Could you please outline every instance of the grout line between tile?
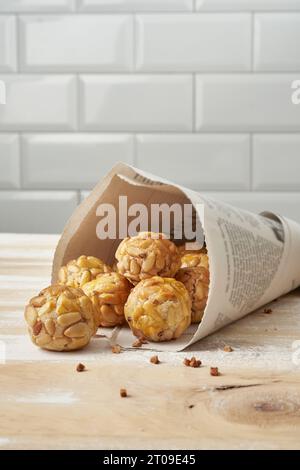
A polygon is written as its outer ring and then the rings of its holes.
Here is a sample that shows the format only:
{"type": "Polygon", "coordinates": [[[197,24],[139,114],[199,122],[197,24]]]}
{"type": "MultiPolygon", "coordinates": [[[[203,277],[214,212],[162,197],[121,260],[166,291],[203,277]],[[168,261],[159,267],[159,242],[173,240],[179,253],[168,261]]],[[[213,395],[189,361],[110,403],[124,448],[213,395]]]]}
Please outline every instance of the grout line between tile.
{"type": "Polygon", "coordinates": [[[192,132],[195,133],[196,131],[196,106],[197,98],[196,79],[196,75],[197,74],[193,73],[192,80],[192,132]]]}
{"type": "Polygon", "coordinates": [[[132,62],[132,66],[131,68],[132,72],[136,73],[137,69],[137,18],[135,14],[133,14],[132,17],[132,55],[133,53],[132,62]]]}
{"type": "Polygon", "coordinates": [[[22,190],[23,184],[23,143],[22,134],[18,133],[20,134],[17,134],[18,144],[18,157],[19,175],[19,182],[18,180],[19,186],[18,190],[22,190]]]}
{"type": "Polygon", "coordinates": [[[76,76],[76,115],[77,113],[76,120],[76,132],[78,133],[80,132],[81,122],[81,114],[82,108],[81,104],[82,92],[80,80],[80,76],[78,73],[76,76]]]}
{"type": "Polygon", "coordinates": [[[23,54],[21,52],[22,48],[21,43],[21,20],[19,15],[15,15],[15,19],[16,37],[16,69],[15,73],[19,75],[21,73],[21,58],[23,54]]]}
{"type": "Polygon", "coordinates": [[[254,64],[255,56],[254,58],[255,52],[255,39],[256,41],[255,34],[255,15],[252,11],[251,16],[251,70],[253,74],[254,72],[254,64]]]}
{"type": "MultiPolygon", "coordinates": [[[[75,70],[44,70],[40,69],[39,71],[33,70],[20,71],[17,75],[26,76],[68,76],[83,75],[98,76],[100,77],[109,75],[116,76],[130,76],[133,72],[129,70],[99,70],[95,71],[79,69],[75,70]]],[[[173,71],[162,70],[158,71],[152,70],[147,71],[143,70],[136,70],[134,71],[137,76],[175,76],[189,76],[193,74],[201,75],[205,76],[210,75],[214,77],[219,76],[243,76],[252,74],[251,70],[243,71],[245,70],[218,70],[220,71],[212,70],[200,70],[190,69],[192,70],[173,71]]],[[[292,75],[296,77],[300,72],[300,68],[292,70],[255,70],[255,76],[259,77],[263,75],[268,76],[277,76],[292,75]]],[[[14,75],[14,72],[0,72],[2,77],[14,75]]]]}
{"type": "MultiPolygon", "coordinates": [[[[123,135],[125,134],[134,136],[135,134],[158,135],[170,135],[191,136],[195,134],[195,132],[183,130],[159,130],[155,129],[149,130],[144,129],[136,130],[128,130],[124,129],[112,130],[92,129],[94,130],[85,129],[81,129],[77,132],[69,129],[33,129],[10,129],[0,128],[0,134],[15,134],[22,133],[23,135],[30,134],[35,134],[39,135],[44,134],[67,134],[72,135],[72,134],[95,135],[123,135]]],[[[202,136],[209,135],[243,135],[251,133],[263,135],[263,134],[286,135],[300,135],[300,128],[298,131],[294,130],[278,130],[266,129],[260,130],[256,129],[252,130],[247,129],[239,130],[216,129],[216,130],[197,131],[196,135],[202,136]]]]}
{"type": "Polygon", "coordinates": [[[227,10],[221,8],[214,10],[198,10],[196,7],[196,0],[194,0],[195,9],[185,9],[163,10],[159,10],[155,9],[151,10],[141,10],[137,9],[127,10],[102,10],[94,9],[84,10],[76,9],[61,10],[45,11],[41,10],[23,11],[19,10],[7,11],[0,11],[0,15],[15,14],[29,16],[34,15],[43,16],[76,14],[84,16],[91,15],[107,16],[110,15],[128,15],[132,14],[155,15],[189,14],[191,15],[196,13],[200,15],[203,14],[217,15],[219,14],[228,15],[246,13],[259,13],[275,15],[280,15],[284,13],[298,14],[300,13],[300,9],[291,8],[282,10],[268,9],[248,9],[243,10],[239,9],[227,10]]]}
{"type": "Polygon", "coordinates": [[[133,166],[137,166],[137,134],[134,134],[133,137],[133,166]]]}
{"type": "Polygon", "coordinates": [[[249,159],[250,157],[249,166],[249,190],[252,191],[253,191],[253,133],[250,133],[249,136],[249,159]]]}

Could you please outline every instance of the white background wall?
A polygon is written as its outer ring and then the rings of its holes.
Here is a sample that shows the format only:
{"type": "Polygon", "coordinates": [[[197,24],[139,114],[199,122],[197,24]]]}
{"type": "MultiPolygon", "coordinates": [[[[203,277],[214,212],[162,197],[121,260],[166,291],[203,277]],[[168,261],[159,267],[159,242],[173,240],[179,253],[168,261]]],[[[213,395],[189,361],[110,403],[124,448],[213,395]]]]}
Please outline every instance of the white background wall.
{"type": "Polygon", "coordinates": [[[7,84],[7,105],[0,105],[0,231],[23,232],[59,232],[81,198],[114,163],[121,160],[252,210],[273,209],[300,220],[300,106],[291,102],[293,80],[300,80],[300,0],[77,0],[0,0],[0,79],[7,84]]]}

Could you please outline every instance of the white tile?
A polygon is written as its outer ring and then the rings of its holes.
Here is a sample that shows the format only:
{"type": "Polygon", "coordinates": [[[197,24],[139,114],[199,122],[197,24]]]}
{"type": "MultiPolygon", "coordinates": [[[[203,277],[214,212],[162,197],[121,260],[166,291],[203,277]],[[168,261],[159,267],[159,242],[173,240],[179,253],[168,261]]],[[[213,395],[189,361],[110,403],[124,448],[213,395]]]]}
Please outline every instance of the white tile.
{"type": "Polygon", "coordinates": [[[178,183],[196,190],[217,190],[221,189],[238,190],[244,190],[249,189],[250,159],[249,152],[249,137],[245,135],[189,135],[185,134],[179,135],[145,135],[138,135],[136,149],[137,154],[136,167],[157,174],[178,183]]]}
{"type": "Polygon", "coordinates": [[[234,206],[256,213],[260,213],[264,211],[270,211],[295,220],[300,222],[300,213],[299,209],[300,205],[300,192],[291,192],[287,193],[275,192],[202,192],[203,196],[207,196],[234,206]]]}
{"type": "Polygon", "coordinates": [[[102,11],[115,12],[113,11],[139,12],[148,11],[146,12],[157,11],[187,11],[193,9],[193,0],[78,0],[78,6],[80,10],[87,11],[102,11]]]}
{"type": "Polygon", "coordinates": [[[23,176],[22,187],[32,189],[84,189],[93,187],[111,168],[118,160],[133,165],[133,137],[128,135],[115,134],[31,134],[24,136],[22,140],[23,176]]]}
{"type": "Polygon", "coordinates": [[[253,136],[253,181],[254,189],[259,190],[285,190],[289,191],[296,190],[300,190],[300,134],[267,134],[253,136]]]}
{"type": "Polygon", "coordinates": [[[11,189],[19,187],[20,183],[20,172],[19,149],[19,140],[17,134],[0,134],[0,188],[11,189]]]}
{"type": "Polygon", "coordinates": [[[65,75],[0,75],[0,79],[4,81],[6,85],[6,106],[0,106],[0,130],[71,130],[75,128],[76,124],[76,80],[73,76],[65,75]]]}
{"type": "Polygon", "coordinates": [[[0,218],[1,222],[0,227],[0,232],[31,233],[61,233],[65,224],[77,205],[78,196],[76,192],[36,191],[0,191],[0,218]]]}
{"type": "Polygon", "coordinates": [[[0,12],[49,12],[72,11],[74,8],[76,0],[0,0],[0,12]]]}
{"type": "Polygon", "coordinates": [[[269,71],[293,71],[300,70],[300,13],[277,13],[272,14],[263,14],[255,15],[254,32],[254,66],[256,70],[269,71]]]}
{"type": "Polygon", "coordinates": [[[21,18],[20,28],[21,60],[21,69],[27,71],[33,70],[82,71],[125,71],[131,69],[133,58],[133,25],[132,18],[128,15],[59,15],[27,16],[21,18]]]}
{"type": "Polygon", "coordinates": [[[16,68],[16,21],[14,16],[8,16],[0,15],[0,71],[5,72],[14,71],[16,68]]]}
{"type": "Polygon", "coordinates": [[[196,9],[202,11],[274,11],[300,10],[300,0],[196,0],[196,9]]]}
{"type": "Polygon", "coordinates": [[[218,132],[229,131],[295,131],[300,130],[300,106],[294,105],[291,99],[292,94],[291,85],[293,81],[300,77],[296,75],[281,74],[277,75],[273,74],[213,75],[197,75],[196,88],[196,125],[198,130],[205,131],[214,131],[218,132]]]}
{"type": "Polygon", "coordinates": [[[240,14],[203,14],[137,15],[137,66],[139,70],[168,71],[214,71],[221,70],[225,71],[250,70],[251,66],[251,14],[240,14]]]}
{"type": "Polygon", "coordinates": [[[191,130],[192,126],[192,77],[185,75],[109,75],[101,76],[81,76],[81,125],[83,129],[115,131],[180,131],[191,130]]]}

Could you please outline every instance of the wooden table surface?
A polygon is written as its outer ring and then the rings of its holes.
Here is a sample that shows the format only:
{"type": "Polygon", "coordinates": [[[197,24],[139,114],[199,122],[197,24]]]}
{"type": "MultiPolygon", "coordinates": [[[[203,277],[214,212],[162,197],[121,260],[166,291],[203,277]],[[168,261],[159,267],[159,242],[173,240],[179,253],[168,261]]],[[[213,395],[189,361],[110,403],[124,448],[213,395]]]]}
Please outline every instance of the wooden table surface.
{"type": "Polygon", "coordinates": [[[132,448],[159,449],[300,449],[300,290],[295,291],[271,304],[272,313],[268,314],[258,311],[196,344],[188,351],[181,353],[158,353],[162,363],[158,365],[150,364],[151,351],[132,350],[113,355],[106,340],[95,338],[87,349],[72,353],[51,353],[37,349],[28,339],[23,318],[23,304],[41,288],[49,284],[51,261],[58,236],[0,234],[0,449],[55,449],[59,448],[80,449],[128,449],[132,448]],[[201,359],[204,365],[198,369],[186,368],[182,363],[183,358],[193,355],[201,359]],[[209,366],[218,366],[222,374],[218,377],[210,377],[209,366]],[[79,360],[86,365],[87,371],[79,374],[75,369],[79,360]],[[124,386],[129,394],[128,398],[120,398],[119,389],[124,386]],[[234,352],[223,352],[224,344],[232,345],[234,352]]]}

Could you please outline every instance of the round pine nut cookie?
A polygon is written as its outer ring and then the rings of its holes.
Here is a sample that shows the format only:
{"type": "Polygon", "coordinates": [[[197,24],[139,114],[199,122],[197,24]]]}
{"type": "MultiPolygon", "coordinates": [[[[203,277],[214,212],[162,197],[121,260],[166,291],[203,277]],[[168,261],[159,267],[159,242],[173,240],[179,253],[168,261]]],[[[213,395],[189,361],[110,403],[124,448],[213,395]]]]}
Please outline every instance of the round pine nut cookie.
{"type": "Polygon", "coordinates": [[[124,239],[120,244],[115,255],[118,262],[117,265],[118,271],[126,277],[129,281],[135,285],[140,281],[157,275],[164,277],[174,277],[180,267],[181,261],[181,257],[177,246],[171,241],[165,238],[163,234],[159,234],[148,232],[142,232],[134,237],[124,239]]]}
{"type": "Polygon", "coordinates": [[[118,273],[113,272],[111,273],[103,274],[92,281],[84,285],[83,289],[85,293],[91,300],[94,306],[95,316],[97,326],[110,327],[123,324],[125,322],[124,311],[124,305],[132,287],[131,285],[125,277],[118,273]]]}
{"type": "Polygon", "coordinates": [[[131,292],[125,306],[125,317],[134,334],[138,337],[143,337],[151,341],[160,342],[175,339],[181,336],[191,323],[191,301],[188,293],[184,285],[172,278],[164,278],[157,276],[141,281],[131,292]]]}
{"type": "Polygon", "coordinates": [[[45,349],[57,351],[67,351],[79,349],[87,345],[96,331],[93,306],[90,300],[81,289],[73,288],[57,284],[49,287],[41,291],[39,295],[31,299],[25,309],[25,318],[27,323],[30,336],[34,344],[45,349]]]}
{"type": "Polygon", "coordinates": [[[207,269],[209,268],[209,261],[207,253],[200,251],[196,251],[198,252],[185,252],[182,257],[181,260],[181,268],[190,268],[199,267],[201,266],[207,269]]]}
{"type": "Polygon", "coordinates": [[[77,259],[69,261],[66,266],[62,266],[59,271],[59,283],[64,284],[71,287],[81,287],[88,282],[94,279],[99,275],[104,273],[108,273],[112,271],[112,268],[104,263],[101,259],[92,256],[88,256],[82,255],[77,259]]]}
{"type": "Polygon", "coordinates": [[[191,319],[192,323],[199,323],[202,319],[207,302],[208,295],[209,289],[209,271],[206,267],[202,266],[197,266],[195,267],[181,268],[176,275],[176,279],[184,284],[186,288],[189,293],[192,303],[192,310],[191,319]]]}

